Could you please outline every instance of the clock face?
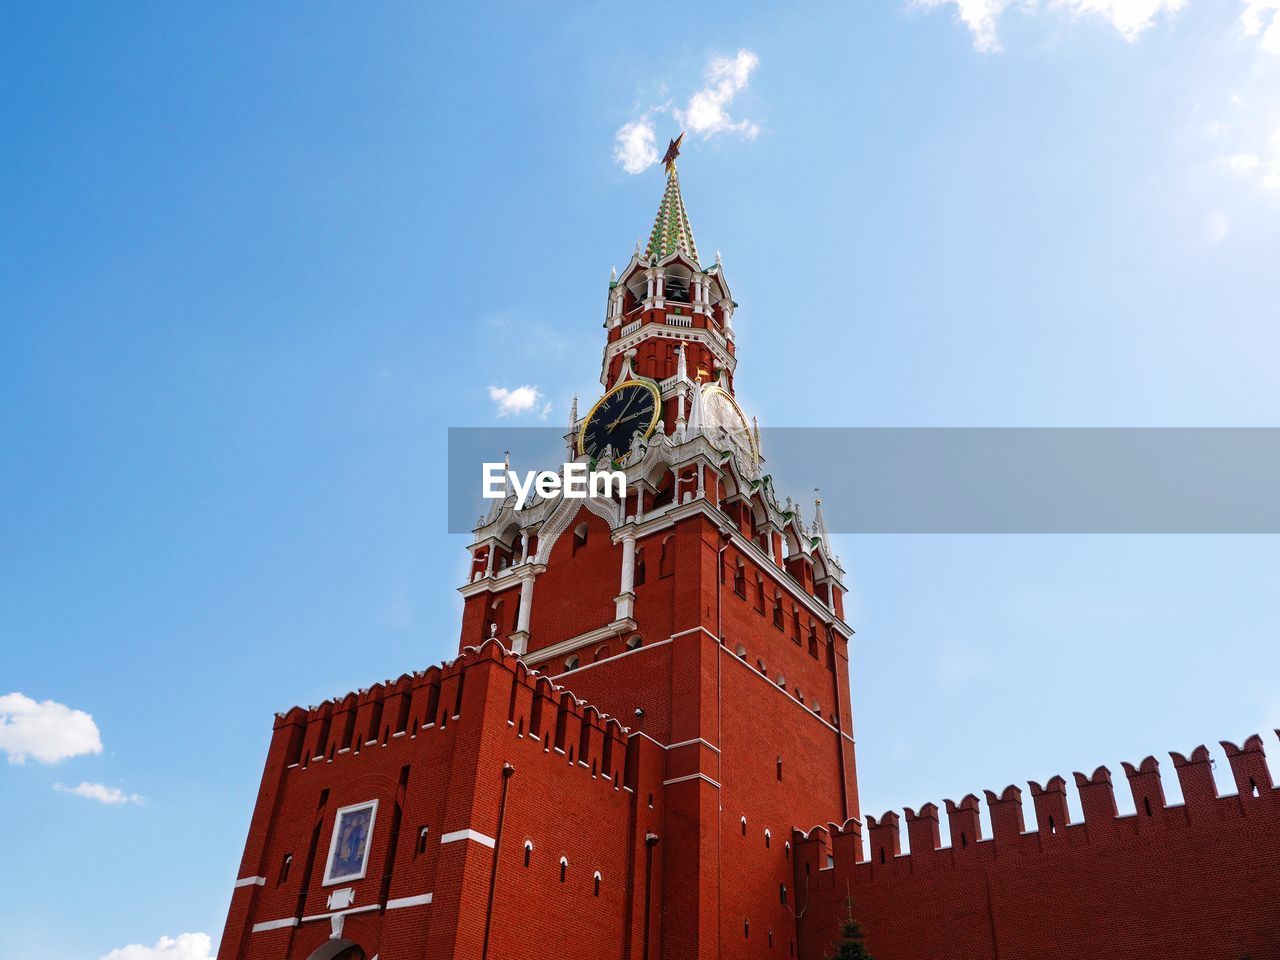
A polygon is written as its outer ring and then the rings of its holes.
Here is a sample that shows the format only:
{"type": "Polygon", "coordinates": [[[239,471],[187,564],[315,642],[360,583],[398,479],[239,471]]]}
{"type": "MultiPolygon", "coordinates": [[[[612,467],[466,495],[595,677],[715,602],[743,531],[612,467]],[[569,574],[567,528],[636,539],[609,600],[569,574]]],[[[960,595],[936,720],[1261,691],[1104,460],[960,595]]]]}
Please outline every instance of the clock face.
{"type": "Polygon", "coordinates": [[[638,432],[646,438],[651,434],[659,418],[660,408],[660,395],[656,386],[647,382],[631,380],[614,387],[598,401],[586,418],[579,436],[579,451],[599,459],[608,445],[614,458],[620,457],[631,449],[633,436],[638,432]]]}
{"type": "Polygon", "coordinates": [[[748,471],[755,467],[756,455],[754,438],[744,415],[731,395],[717,385],[710,384],[703,387],[704,435],[712,442],[723,445],[734,452],[738,459],[740,469],[748,471]]]}

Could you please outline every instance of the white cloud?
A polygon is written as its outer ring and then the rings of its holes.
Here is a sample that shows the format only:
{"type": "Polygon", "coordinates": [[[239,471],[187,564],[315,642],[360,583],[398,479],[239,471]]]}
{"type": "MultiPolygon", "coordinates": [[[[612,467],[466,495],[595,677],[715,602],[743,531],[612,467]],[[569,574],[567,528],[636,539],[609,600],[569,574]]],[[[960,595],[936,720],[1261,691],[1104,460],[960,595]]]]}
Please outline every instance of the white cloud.
{"type": "Polygon", "coordinates": [[[1185,6],[1186,0],[1051,0],[1051,5],[1064,10],[1074,17],[1093,15],[1101,16],[1110,23],[1126,40],[1131,42],[1152,25],[1159,14],[1166,12],[1173,13],[1185,6]]]}
{"type": "MultiPolygon", "coordinates": [[[[1152,25],[1160,13],[1177,11],[1185,5],[1186,0],[1047,0],[1042,4],[1037,0],[1026,0],[1018,5],[1024,10],[1034,13],[1044,9],[1058,10],[1073,18],[1100,16],[1111,24],[1130,43],[1152,25]]],[[[995,52],[1001,49],[997,29],[1000,18],[1009,7],[1014,5],[1013,0],[914,0],[921,6],[932,8],[953,4],[960,19],[970,30],[975,48],[984,52],[995,52]]],[[[1261,0],[1261,2],[1280,2],[1280,0],[1261,0]]]]}
{"type": "Polygon", "coordinates": [[[1268,53],[1280,55],[1280,0],[1244,0],[1245,9],[1241,16],[1241,22],[1247,35],[1259,37],[1260,48],[1268,53]]]}
{"type": "Polygon", "coordinates": [[[502,417],[526,413],[535,409],[543,396],[535,386],[524,385],[511,389],[494,386],[489,387],[489,398],[494,401],[497,407],[497,416],[502,417]]]}
{"type": "Polygon", "coordinates": [[[174,938],[162,936],[153,947],[135,944],[115,949],[99,958],[99,960],[214,960],[210,935],[203,933],[184,933],[174,938]]]}
{"type": "Polygon", "coordinates": [[[29,757],[41,763],[50,764],[75,756],[102,753],[102,744],[98,728],[89,714],[50,700],[38,702],[16,691],[0,697],[0,750],[6,753],[11,764],[24,764],[29,757]]]}
{"type": "Polygon", "coordinates": [[[653,120],[654,114],[671,114],[690,134],[707,139],[724,133],[735,133],[752,140],[759,134],[759,125],[747,119],[736,120],[727,112],[734,98],[747,87],[751,75],[759,64],[759,58],[753,51],[741,49],[732,57],[715,56],[711,58],[704,72],[704,85],[690,96],[685,109],[675,108],[670,101],[649,107],[638,119],[626,123],[615,132],[613,158],[627,173],[638,174],[659,162],[660,156],[657,132],[653,120]]]}
{"type": "Polygon", "coordinates": [[[127,794],[119,788],[107,786],[99,783],[82,782],[74,787],[68,787],[60,783],[54,783],[54,790],[94,800],[107,805],[118,805],[127,803],[140,804],[144,801],[139,794],[127,794]]]}
{"type": "Polygon", "coordinates": [[[614,159],[627,173],[638,174],[659,161],[659,156],[656,146],[656,133],[651,122],[646,118],[627,123],[616,132],[615,139],[614,159]]]}
{"type": "Polygon", "coordinates": [[[746,88],[751,75],[760,62],[758,56],[750,50],[740,49],[734,57],[713,57],[705,72],[706,86],[692,95],[685,111],[677,111],[677,117],[690,132],[706,139],[722,133],[739,133],[752,140],[759,132],[759,126],[748,120],[734,121],[726,110],[736,95],[746,88]]]}
{"type": "Polygon", "coordinates": [[[1231,156],[1226,159],[1227,165],[1234,171],[1240,173],[1247,173],[1256,170],[1259,165],[1259,158],[1256,154],[1248,153],[1243,153],[1231,156]]]}
{"type": "Polygon", "coordinates": [[[996,29],[999,18],[1013,0],[915,0],[919,5],[928,8],[935,8],[954,3],[957,9],[957,14],[961,20],[970,30],[975,48],[984,52],[995,52],[1001,49],[996,29]]]}

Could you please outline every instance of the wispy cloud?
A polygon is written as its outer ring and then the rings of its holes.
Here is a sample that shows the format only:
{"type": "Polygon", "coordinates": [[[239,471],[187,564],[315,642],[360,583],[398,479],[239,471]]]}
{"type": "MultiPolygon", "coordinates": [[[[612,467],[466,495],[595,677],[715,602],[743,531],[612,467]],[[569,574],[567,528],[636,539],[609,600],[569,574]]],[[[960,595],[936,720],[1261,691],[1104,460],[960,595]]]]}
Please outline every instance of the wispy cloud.
{"type": "Polygon", "coordinates": [[[214,960],[211,937],[205,933],[184,933],[174,938],[163,936],[152,947],[136,944],[115,949],[99,958],[99,960],[214,960]]]}
{"type": "Polygon", "coordinates": [[[648,115],[640,119],[629,122],[619,129],[615,136],[614,160],[628,173],[638,174],[659,161],[659,156],[656,146],[656,132],[650,119],[648,115]]]}
{"type": "Polygon", "coordinates": [[[1280,0],[1244,0],[1245,9],[1240,18],[1246,35],[1259,37],[1259,47],[1266,53],[1280,55],[1280,0]]]}
{"type": "MultiPolygon", "coordinates": [[[[514,415],[520,415],[535,410],[543,399],[543,395],[536,386],[524,385],[514,388],[489,386],[489,398],[495,403],[497,416],[503,418],[514,415]]],[[[545,403],[539,416],[544,419],[550,411],[550,403],[545,403]]]]}
{"type": "Polygon", "coordinates": [[[54,791],[66,793],[93,800],[106,805],[143,804],[143,797],[137,794],[128,794],[119,788],[98,783],[82,782],[72,788],[59,783],[54,784],[54,791]]]}
{"type": "Polygon", "coordinates": [[[0,751],[6,752],[10,764],[24,764],[29,757],[40,763],[52,764],[74,756],[102,753],[102,744],[98,728],[90,714],[66,706],[53,700],[37,701],[18,692],[0,696],[0,751]]]}
{"type": "Polygon", "coordinates": [[[759,127],[753,122],[745,119],[736,121],[728,115],[728,108],[737,94],[746,88],[751,75],[759,64],[759,57],[750,50],[740,49],[734,57],[713,57],[706,69],[706,85],[691,96],[686,109],[676,112],[676,117],[692,134],[701,136],[705,139],[724,133],[738,133],[752,140],[758,135],[759,127]]]}
{"type": "Polygon", "coordinates": [[[1244,85],[1230,97],[1230,106],[1223,119],[1215,120],[1207,126],[1205,132],[1217,154],[1221,170],[1231,177],[1260,188],[1267,193],[1280,196],[1280,108],[1270,93],[1273,81],[1264,75],[1244,85]]]}
{"type": "Polygon", "coordinates": [[[751,76],[759,64],[759,57],[752,51],[740,48],[734,56],[713,56],[706,66],[702,86],[691,94],[684,106],[674,105],[671,101],[650,106],[638,117],[621,126],[615,134],[613,158],[627,173],[638,174],[657,163],[660,158],[656,118],[667,114],[692,135],[707,140],[719,135],[734,134],[752,140],[759,134],[759,125],[748,119],[735,119],[728,111],[734,100],[748,85],[751,76]]]}
{"type": "MultiPolygon", "coordinates": [[[[1015,5],[1024,12],[1037,13],[1046,10],[1063,14],[1072,19],[1099,17],[1107,21],[1128,41],[1134,41],[1155,22],[1160,15],[1174,12],[1185,6],[1186,0],[1044,0],[1026,0],[1015,5]]],[[[970,31],[975,48],[984,52],[995,52],[1001,49],[997,26],[1005,11],[1016,4],[1012,0],[912,0],[917,6],[932,8],[954,5],[958,17],[970,31]]]]}

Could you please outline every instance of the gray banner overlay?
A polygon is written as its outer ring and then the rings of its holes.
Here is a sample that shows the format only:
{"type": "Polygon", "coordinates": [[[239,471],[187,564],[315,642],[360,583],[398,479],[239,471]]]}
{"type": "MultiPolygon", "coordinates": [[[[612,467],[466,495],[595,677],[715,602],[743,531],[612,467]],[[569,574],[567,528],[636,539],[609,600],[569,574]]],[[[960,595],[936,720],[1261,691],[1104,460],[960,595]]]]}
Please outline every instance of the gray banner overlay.
{"type": "MultiPolygon", "coordinates": [[[[777,499],[793,498],[811,522],[815,487],[820,489],[827,529],[834,533],[1280,533],[1280,428],[773,428],[761,430],[762,472],[771,475],[777,499]]],[[[567,457],[562,428],[450,428],[449,432],[448,513],[449,532],[468,533],[492,502],[482,499],[482,463],[500,461],[509,449],[513,471],[559,469],[567,457]]]]}

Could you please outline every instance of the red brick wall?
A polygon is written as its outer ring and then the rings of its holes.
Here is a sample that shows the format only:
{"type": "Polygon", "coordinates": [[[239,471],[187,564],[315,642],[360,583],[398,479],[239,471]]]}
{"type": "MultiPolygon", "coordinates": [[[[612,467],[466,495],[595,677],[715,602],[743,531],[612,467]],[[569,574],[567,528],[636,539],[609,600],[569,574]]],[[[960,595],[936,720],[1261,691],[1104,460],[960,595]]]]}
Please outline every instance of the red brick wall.
{"type": "MultiPolygon", "coordinates": [[[[490,644],[441,670],[435,668],[310,711],[295,709],[278,719],[239,876],[251,882],[236,888],[218,956],[227,958],[304,958],[330,938],[327,898],[331,890],[352,887],[356,897],[343,934],[383,960],[481,956],[494,849],[470,838],[442,844],[443,834],[470,829],[500,841],[489,957],[525,956],[530,942],[559,955],[588,944],[591,956],[619,957],[642,937],[643,891],[635,886],[636,864],[644,862],[644,834],[661,831],[662,750],[534,676],[516,659],[490,644]],[[321,883],[336,809],[375,798],[378,803],[365,878],[324,887],[321,883]],[[387,902],[430,893],[428,904],[386,910],[387,902]],[[285,921],[278,929],[251,932],[254,923],[285,921]],[[411,704],[403,733],[398,733],[401,702],[411,704]],[[528,868],[522,860],[525,839],[535,844],[528,868]],[[559,857],[569,860],[564,884],[559,881],[559,857]],[[293,855],[287,878],[280,879],[285,855],[293,855]],[[599,897],[595,895],[593,873],[602,872],[599,897]],[[430,831],[420,851],[419,830],[430,831]],[[371,726],[382,735],[365,738],[371,726]]],[[[650,917],[656,944],[658,919],[650,917]]],[[[653,883],[662,883],[659,863],[653,883]]]]}
{"type": "Polygon", "coordinates": [[[546,570],[537,577],[532,607],[530,653],[531,662],[535,662],[538,649],[604,626],[615,619],[615,598],[618,594],[621,577],[621,548],[611,542],[608,523],[584,507],[555,542],[548,559],[546,570]],[[574,529],[584,521],[587,526],[587,542],[574,551],[574,529]]]}
{"type": "Polygon", "coordinates": [[[876,960],[1084,957],[1122,960],[1181,958],[1276,960],[1280,954],[1280,792],[1273,788],[1257,736],[1240,748],[1224,743],[1239,794],[1218,797],[1206,748],[1200,747],[1188,758],[1172,755],[1186,802],[1168,807],[1155,759],[1125,768],[1137,813],[1117,818],[1110,773],[1102,767],[1091,777],[1075,774],[1085,820],[1067,824],[1065,780],[1031,785],[1037,821],[1024,831],[1020,790],[986,794],[995,836],[979,840],[977,797],[947,804],[952,845],[937,849],[938,809],[932,804],[906,814],[912,852],[900,855],[897,814],[869,820],[869,860],[855,863],[854,833],[818,828],[797,845],[795,884],[808,884],[800,930],[802,959],[825,957],[846,915],[848,897],[876,960]],[[825,870],[828,853],[835,865],[825,870]]]}

